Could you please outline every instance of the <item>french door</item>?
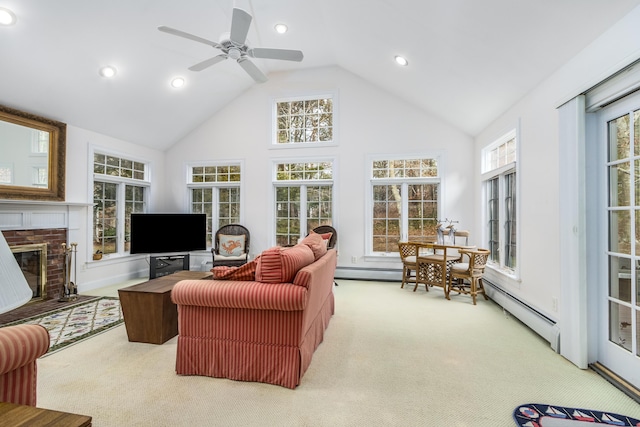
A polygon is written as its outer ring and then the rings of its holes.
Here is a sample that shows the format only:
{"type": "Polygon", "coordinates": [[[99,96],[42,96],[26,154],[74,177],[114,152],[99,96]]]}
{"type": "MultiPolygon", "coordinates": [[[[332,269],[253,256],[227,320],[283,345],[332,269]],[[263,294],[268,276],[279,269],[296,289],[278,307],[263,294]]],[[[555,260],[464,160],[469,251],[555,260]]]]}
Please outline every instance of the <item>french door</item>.
{"type": "Polygon", "coordinates": [[[640,92],[628,96],[598,112],[599,138],[602,142],[603,176],[606,182],[604,202],[606,206],[601,221],[601,241],[604,246],[599,264],[602,272],[598,286],[598,361],[640,389],[640,92]]]}

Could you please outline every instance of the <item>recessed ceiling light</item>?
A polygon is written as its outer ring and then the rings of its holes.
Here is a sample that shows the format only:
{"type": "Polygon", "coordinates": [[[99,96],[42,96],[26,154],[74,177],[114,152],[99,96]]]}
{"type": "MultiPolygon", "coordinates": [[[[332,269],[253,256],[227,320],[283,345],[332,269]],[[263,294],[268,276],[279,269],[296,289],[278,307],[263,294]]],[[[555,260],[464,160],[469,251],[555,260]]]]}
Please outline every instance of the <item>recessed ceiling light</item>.
{"type": "Polygon", "coordinates": [[[16,16],[11,10],[4,8],[0,8],[0,25],[7,26],[14,25],[17,19],[16,16]]]}
{"type": "Polygon", "coordinates": [[[181,88],[185,83],[185,79],[181,77],[177,77],[173,79],[172,78],[170,85],[174,88],[181,88]]]}
{"type": "Polygon", "coordinates": [[[395,62],[400,65],[403,66],[407,66],[408,64],[408,63],[407,59],[401,56],[397,55],[395,57],[395,62]]]}
{"type": "Polygon", "coordinates": [[[101,68],[100,67],[99,73],[102,77],[109,78],[111,78],[115,76],[117,72],[116,68],[112,66],[105,66],[101,68]]]}
{"type": "Polygon", "coordinates": [[[287,32],[288,30],[288,29],[287,25],[283,24],[279,23],[281,24],[276,24],[274,28],[279,34],[283,34],[287,32]]]}

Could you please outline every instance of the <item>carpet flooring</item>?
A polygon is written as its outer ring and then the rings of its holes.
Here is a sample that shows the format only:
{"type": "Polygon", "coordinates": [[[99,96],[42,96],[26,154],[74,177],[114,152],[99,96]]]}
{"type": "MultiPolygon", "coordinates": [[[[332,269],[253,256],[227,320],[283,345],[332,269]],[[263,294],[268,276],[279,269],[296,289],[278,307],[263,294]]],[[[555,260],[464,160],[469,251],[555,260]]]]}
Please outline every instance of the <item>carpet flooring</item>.
{"type": "Polygon", "coordinates": [[[202,426],[355,427],[423,426],[432,427],[514,427],[513,410],[526,402],[550,402],[562,406],[598,410],[640,418],[640,406],[593,371],[579,369],[551,349],[548,343],[492,302],[481,298],[475,307],[468,296],[454,294],[448,302],[440,289],[412,291],[412,287],[400,288],[400,283],[355,281],[343,279],[335,289],[336,311],[306,373],[295,390],[268,384],[195,376],[179,376],[175,371],[177,336],[161,345],[128,342],[125,326],[121,325],[40,360],[38,364],[38,407],[93,416],[93,427],[198,427],[202,426]]]}

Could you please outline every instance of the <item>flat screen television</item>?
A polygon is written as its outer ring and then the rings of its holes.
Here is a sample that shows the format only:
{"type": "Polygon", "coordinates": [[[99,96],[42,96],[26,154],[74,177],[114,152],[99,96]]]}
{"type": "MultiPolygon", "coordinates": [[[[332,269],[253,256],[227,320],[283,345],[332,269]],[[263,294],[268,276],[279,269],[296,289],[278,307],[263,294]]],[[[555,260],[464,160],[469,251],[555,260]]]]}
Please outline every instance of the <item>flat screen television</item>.
{"type": "Polygon", "coordinates": [[[130,254],[137,254],[143,253],[148,254],[177,253],[206,249],[206,214],[167,214],[131,213],[130,240],[130,254]]]}

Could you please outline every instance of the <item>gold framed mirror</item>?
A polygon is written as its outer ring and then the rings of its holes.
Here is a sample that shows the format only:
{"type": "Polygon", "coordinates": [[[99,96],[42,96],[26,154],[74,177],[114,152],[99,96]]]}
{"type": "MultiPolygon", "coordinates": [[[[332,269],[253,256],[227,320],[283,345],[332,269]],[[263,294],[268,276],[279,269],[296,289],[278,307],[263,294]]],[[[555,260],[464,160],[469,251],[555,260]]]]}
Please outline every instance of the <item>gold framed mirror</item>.
{"type": "Polygon", "coordinates": [[[47,201],[65,201],[65,195],[66,124],[11,108],[0,105],[0,199],[38,200],[47,201]]]}

